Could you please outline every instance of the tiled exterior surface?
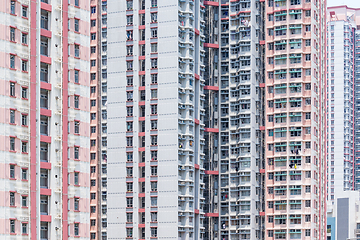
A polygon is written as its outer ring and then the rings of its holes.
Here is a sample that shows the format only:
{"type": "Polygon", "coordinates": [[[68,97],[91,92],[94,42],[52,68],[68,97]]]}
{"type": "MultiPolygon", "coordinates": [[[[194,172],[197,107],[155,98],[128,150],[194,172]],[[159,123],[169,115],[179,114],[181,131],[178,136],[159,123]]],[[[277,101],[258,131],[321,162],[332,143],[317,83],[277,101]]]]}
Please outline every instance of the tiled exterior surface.
{"type": "Polygon", "coordinates": [[[89,87],[89,63],[88,59],[89,45],[89,4],[83,1],[77,6],[78,1],[62,1],[58,0],[46,1],[9,1],[1,1],[0,7],[3,33],[0,52],[2,56],[1,71],[0,109],[2,118],[0,132],[2,173],[0,190],[3,199],[2,230],[3,238],[58,239],[89,239],[89,156],[89,87]]]}

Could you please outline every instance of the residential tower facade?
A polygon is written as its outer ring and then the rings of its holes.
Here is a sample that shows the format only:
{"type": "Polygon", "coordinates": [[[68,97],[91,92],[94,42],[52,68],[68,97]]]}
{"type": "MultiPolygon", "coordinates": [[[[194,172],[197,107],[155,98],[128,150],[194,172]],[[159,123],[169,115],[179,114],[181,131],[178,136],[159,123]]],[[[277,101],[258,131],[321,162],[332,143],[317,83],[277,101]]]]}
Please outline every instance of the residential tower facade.
{"type": "Polygon", "coordinates": [[[1,127],[2,157],[1,164],[3,171],[1,178],[2,204],[3,209],[1,233],[4,239],[17,238],[46,239],[89,239],[89,136],[89,60],[89,4],[84,1],[73,0],[69,1],[51,0],[33,1],[22,1],[8,0],[1,3],[3,36],[1,42],[3,59],[1,67],[1,127]]]}

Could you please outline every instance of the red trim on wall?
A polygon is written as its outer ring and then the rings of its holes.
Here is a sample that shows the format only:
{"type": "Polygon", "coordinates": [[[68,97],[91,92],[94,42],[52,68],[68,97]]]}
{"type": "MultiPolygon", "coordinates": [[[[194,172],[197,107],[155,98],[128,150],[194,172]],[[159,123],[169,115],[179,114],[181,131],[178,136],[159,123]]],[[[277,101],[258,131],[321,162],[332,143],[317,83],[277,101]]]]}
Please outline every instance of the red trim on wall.
{"type": "Polygon", "coordinates": [[[206,85],[205,87],[204,85],[204,90],[211,90],[218,91],[219,89],[219,87],[217,86],[210,86],[206,85]]]}
{"type": "Polygon", "coordinates": [[[63,104],[63,108],[62,123],[63,129],[62,156],[63,163],[62,170],[62,177],[63,181],[62,192],[62,202],[63,213],[62,225],[63,223],[62,229],[63,233],[62,240],[68,240],[68,164],[67,151],[63,150],[68,148],[68,132],[67,128],[68,124],[68,102],[67,104],[68,98],[68,1],[63,1],[63,12],[62,10],[63,18],[63,52],[63,94],[62,98],[63,104]]]}
{"type": "MultiPolygon", "coordinates": [[[[37,138],[36,137],[36,103],[37,97],[36,90],[37,92],[36,75],[36,61],[37,57],[36,46],[36,41],[30,41],[30,97],[29,95],[30,101],[30,227],[30,231],[31,239],[37,239],[37,203],[36,198],[37,194],[36,183],[37,158],[36,151],[37,138]]],[[[37,21],[36,14],[37,4],[37,0],[31,0],[30,5],[30,39],[37,39],[37,21]]]]}

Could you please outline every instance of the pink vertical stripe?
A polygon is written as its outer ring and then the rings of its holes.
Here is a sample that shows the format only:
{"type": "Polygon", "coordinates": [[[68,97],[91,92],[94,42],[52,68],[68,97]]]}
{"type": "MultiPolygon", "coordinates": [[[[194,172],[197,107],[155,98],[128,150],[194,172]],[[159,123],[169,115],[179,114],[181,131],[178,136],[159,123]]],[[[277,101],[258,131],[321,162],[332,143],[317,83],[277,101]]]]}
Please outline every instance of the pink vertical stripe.
{"type": "Polygon", "coordinates": [[[62,228],[63,234],[63,240],[68,240],[68,205],[67,207],[68,197],[68,164],[67,152],[68,142],[68,132],[67,128],[68,124],[68,107],[67,103],[68,97],[68,1],[63,0],[63,33],[62,31],[63,36],[63,94],[62,98],[63,100],[63,114],[62,118],[63,124],[62,123],[63,129],[63,141],[62,145],[63,153],[62,157],[63,159],[63,187],[62,185],[63,193],[63,220],[62,218],[63,224],[62,228]]]}
{"type": "Polygon", "coordinates": [[[36,152],[36,97],[36,53],[36,40],[35,42],[37,31],[37,23],[36,14],[37,0],[31,0],[30,7],[30,25],[31,29],[30,32],[30,70],[30,209],[31,207],[30,217],[31,239],[37,239],[37,216],[36,212],[37,207],[36,196],[36,169],[37,165],[36,152]]]}

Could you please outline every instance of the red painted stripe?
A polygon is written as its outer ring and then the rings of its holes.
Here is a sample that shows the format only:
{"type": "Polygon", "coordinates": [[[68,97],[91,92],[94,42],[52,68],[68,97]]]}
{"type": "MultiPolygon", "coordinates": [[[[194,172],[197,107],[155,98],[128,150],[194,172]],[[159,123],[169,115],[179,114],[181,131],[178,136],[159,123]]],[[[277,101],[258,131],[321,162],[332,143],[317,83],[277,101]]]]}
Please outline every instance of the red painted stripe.
{"type": "Polygon", "coordinates": [[[68,124],[68,102],[67,104],[68,98],[68,1],[63,1],[63,12],[62,10],[63,18],[63,43],[62,41],[63,47],[63,93],[62,99],[63,103],[63,109],[62,122],[63,130],[62,128],[63,133],[62,140],[63,140],[62,145],[62,159],[63,163],[62,170],[62,181],[63,179],[62,188],[62,219],[62,240],[68,240],[68,161],[67,157],[68,137],[68,132],[67,128],[68,124]]]}
{"type": "Polygon", "coordinates": [[[205,215],[204,213],[205,217],[219,217],[219,213],[205,213],[205,215]]]}
{"type": "Polygon", "coordinates": [[[41,215],[40,217],[40,221],[45,222],[51,222],[51,215],[41,215]]]}
{"type": "Polygon", "coordinates": [[[40,195],[46,195],[50,196],[51,194],[51,189],[48,189],[40,188],[40,195]]]}
{"type": "Polygon", "coordinates": [[[204,170],[205,174],[212,175],[218,175],[219,173],[219,171],[217,171],[205,170],[205,172],[204,170]]]}
{"type": "Polygon", "coordinates": [[[50,89],[52,88],[50,83],[42,82],[40,82],[40,88],[48,90],[52,90],[50,89]]]}
{"type": "Polygon", "coordinates": [[[218,91],[219,89],[219,87],[217,86],[212,86],[206,85],[205,87],[204,85],[204,90],[211,90],[218,91]]]}
{"type": "Polygon", "coordinates": [[[211,132],[218,133],[219,131],[219,129],[217,128],[205,128],[205,132],[211,132]]]}
{"type": "Polygon", "coordinates": [[[51,163],[47,162],[40,162],[40,168],[45,169],[51,169],[51,163]]]}
{"type": "Polygon", "coordinates": [[[219,2],[208,1],[204,1],[204,5],[213,6],[219,6],[219,2]]]}
{"type": "Polygon", "coordinates": [[[50,12],[52,11],[52,6],[49,4],[42,2],[41,3],[41,9],[43,9],[47,11],[51,11],[50,12]]]}
{"type": "Polygon", "coordinates": [[[48,64],[51,64],[51,58],[46,56],[40,55],[40,61],[48,64]]]}
{"type": "Polygon", "coordinates": [[[42,142],[51,143],[51,136],[40,135],[40,141],[42,142]]]}
{"type": "Polygon", "coordinates": [[[209,43],[204,43],[204,47],[215,48],[219,48],[219,44],[209,43]]]}
{"type": "Polygon", "coordinates": [[[40,114],[46,116],[51,117],[52,112],[50,111],[52,110],[40,108],[40,114]]]}
{"type": "MultiPolygon", "coordinates": [[[[37,99],[36,72],[36,62],[37,57],[36,46],[37,41],[30,41],[30,105],[30,142],[35,143],[30,145],[30,225],[31,229],[30,231],[31,239],[37,239],[37,200],[36,202],[37,191],[36,187],[37,185],[36,181],[37,157],[36,153],[37,148],[36,144],[37,140],[36,135],[36,103],[37,99]]],[[[37,21],[36,14],[37,4],[37,0],[31,0],[30,5],[30,39],[37,39],[37,21]]]]}

